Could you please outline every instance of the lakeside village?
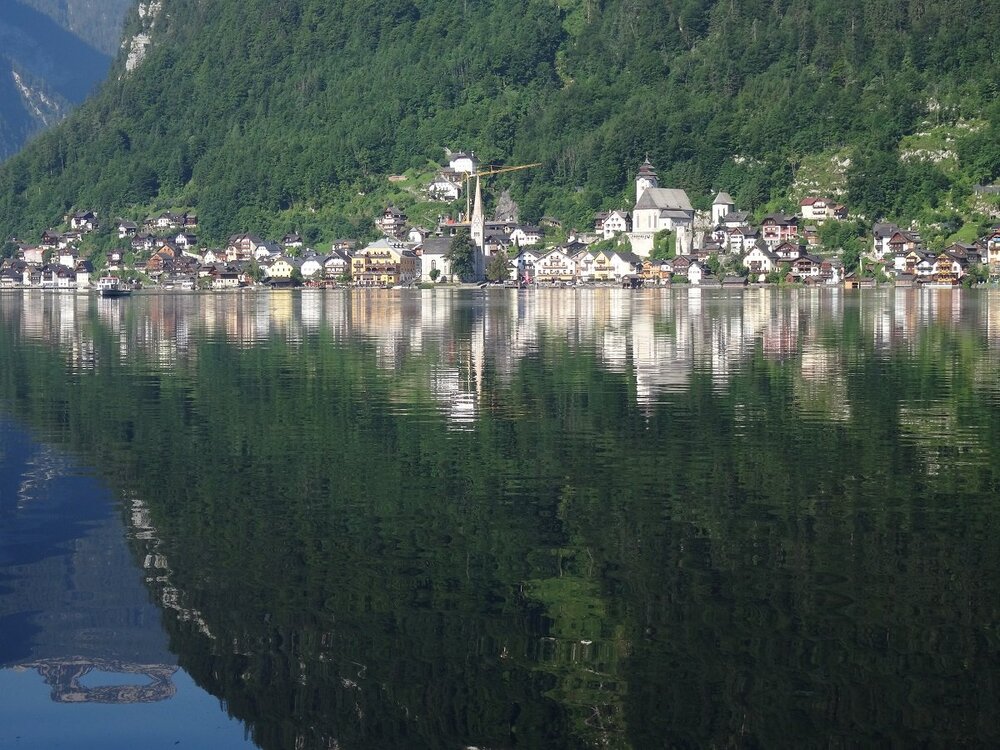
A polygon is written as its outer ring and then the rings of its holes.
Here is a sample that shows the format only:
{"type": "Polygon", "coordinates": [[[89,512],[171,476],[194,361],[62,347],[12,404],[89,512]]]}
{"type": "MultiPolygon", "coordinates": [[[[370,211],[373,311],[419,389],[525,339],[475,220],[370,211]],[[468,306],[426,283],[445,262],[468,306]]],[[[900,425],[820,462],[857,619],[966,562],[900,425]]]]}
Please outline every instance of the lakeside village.
{"type": "Polygon", "coordinates": [[[196,214],[164,211],[139,223],[118,219],[117,236],[125,246],[108,252],[98,281],[92,262],[80,256],[79,244],[84,235],[97,229],[99,219],[92,210],[66,215],[64,231],[46,230],[37,245],[15,242],[15,255],[0,262],[0,288],[34,288],[81,291],[122,278],[156,288],[181,290],[305,286],[401,287],[456,282],[454,245],[462,230],[468,233],[464,280],[522,286],[613,284],[631,287],[684,283],[702,286],[740,286],[765,283],[795,283],[810,285],[874,286],[877,279],[903,286],[926,284],[951,286],[1000,274],[1000,224],[975,243],[956,243],[939,252],[928,252],[919,233],[890,224],[874,224],[870,249],[855,268],[845,268],[839,257],[819,255],[819,224],[847,219],[847,207],[823,196],[802,199],[799,214],[769,213],[755,225],[726,192],[718,193],[708,213],[696,213],[684,189],[660,187],[655,169],[647,159],[636,172],[634,207],[597,214],[592,231],[571,233],[566,241],[553,246],[546,242],[545,227],[520,224],[510,205],[491,220],[484,218],[481,177],[522,167],[479,170],[474,154],[455,152],[426,189],[431,199],[451,202],[476,190],[468,218],[443,216],[434,232],[411,225],[403,212],[390,204],[374,222],[383,237],[362,247],[352,240],[334,241],[328,253],[306,248],[298,233],[290,233],[276,243],[249,233],[232,235],[224,248],[199,247],[196,214]],[[673,245],[666,253],[653,250],[666,234],[673,245]]]}

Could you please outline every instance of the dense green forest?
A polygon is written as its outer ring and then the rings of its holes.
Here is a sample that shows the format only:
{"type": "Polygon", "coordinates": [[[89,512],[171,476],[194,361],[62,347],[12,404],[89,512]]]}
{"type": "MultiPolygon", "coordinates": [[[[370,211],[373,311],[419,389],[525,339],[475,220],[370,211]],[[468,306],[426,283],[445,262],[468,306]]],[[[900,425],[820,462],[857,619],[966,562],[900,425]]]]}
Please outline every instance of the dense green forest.
{"type": "Polygon", "coordinates": [[[1000,34],[1000,17],[988,0],[780,0],[655,2],[651,0],[365,1],[275,0],[218,1],[164,0],[160,14],[126,21],[126,39],[143,30],[153,39],[143,63],[126,73],[124,52],[101,91],[69,120],[0,168],[0,234],[29,236],[58,221],[67,209],[87,207],[109,217],[183,205],[198,210],[203,238],[212,241],[242,229],[273,235],[296,227],[313,238],[363,233],[390,190],[387,174],[433,169],[448,149],[474,149],[485,162],[515,164],[540,161],[545,166],[508,175],[490,186],[509,188],[527,221],[549,214],[583,227],[597,208],[626,205],[634,168],[648,152],[665,183],[684,187],[703,208],[714,190],[725,188],[748,210],[791,204],[806,191],[839,188],[864,219],[908,220],[975,233],[989,218],[988,208],[975,203],[971,187],[1000,177],[1000,75],[995,40],[1000,34]]]}

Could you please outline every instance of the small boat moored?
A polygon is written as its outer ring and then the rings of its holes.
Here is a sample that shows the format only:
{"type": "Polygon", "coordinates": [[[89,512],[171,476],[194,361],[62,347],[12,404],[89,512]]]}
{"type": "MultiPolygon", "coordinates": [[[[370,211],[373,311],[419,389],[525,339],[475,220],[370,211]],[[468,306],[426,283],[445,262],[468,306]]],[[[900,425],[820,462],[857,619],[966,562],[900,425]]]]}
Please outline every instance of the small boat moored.
{"type": "Polygon", "coordinates": [[[112,276],[103,276],[99,278],[98,286],[98,290],[101,297],[106,298],[124,297],[131,295],[131,290],[118,277],[112,276]]]}

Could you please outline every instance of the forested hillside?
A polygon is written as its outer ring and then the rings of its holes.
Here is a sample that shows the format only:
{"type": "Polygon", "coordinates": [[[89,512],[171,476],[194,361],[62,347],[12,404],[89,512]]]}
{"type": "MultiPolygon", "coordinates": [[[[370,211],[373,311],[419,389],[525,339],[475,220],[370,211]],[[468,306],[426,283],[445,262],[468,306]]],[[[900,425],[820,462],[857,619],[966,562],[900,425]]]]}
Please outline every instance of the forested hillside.
{"type": "Polygon", "coordinates": [[[232,231],[279,232],[294,226],[324,237],[367,228],[387,183],[384,176],[442,161],[444,147],[474,149],[487,162],[514,164],[541,161],[544,167],[507,175],[505,181],[529,221],[548,213],[583,226],[596,208],[624,205],[633,170],[647,153],[660,171],[661,183],[683,187],[702,205],[714,190],[726,188],[743,207],[754,210],[792,200],[805,189],[801,175],[833,162],[851,207],[866,217],[961,224],[980,219],[971,200],[971,185],[1000,177],[999,16],[990,0],[740,0],[560,0],[465,0],[461,3],[438,0],[280,0],[164,0],[127,21],[126,36],[146,32],[151,40],[142,63],[127,73],[123,54],[99,95],[0,169],[0,232],[27,234],[54,223],[71,207],[96,209],[103,217],[174,206],[194,207],[201,217],[203,238],[218,239],[232,231]]]}

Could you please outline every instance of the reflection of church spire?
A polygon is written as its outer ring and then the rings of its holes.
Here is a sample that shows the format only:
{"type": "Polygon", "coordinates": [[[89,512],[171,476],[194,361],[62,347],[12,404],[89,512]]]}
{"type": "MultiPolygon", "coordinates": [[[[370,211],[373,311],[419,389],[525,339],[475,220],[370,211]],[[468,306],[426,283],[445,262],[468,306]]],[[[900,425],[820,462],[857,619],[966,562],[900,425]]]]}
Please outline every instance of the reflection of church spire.
{"type": "Polygon", "coordinates": [[[485,221],[483,211],[480,179],[477,175],[476,180],[476,189],[472,214],[470,232],[473,241],[478,248],[482,249],[484,245],[485,231],[485,221]]]}

